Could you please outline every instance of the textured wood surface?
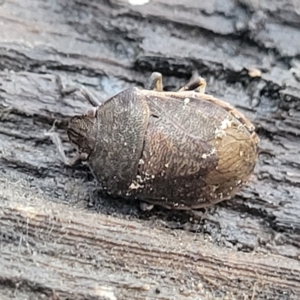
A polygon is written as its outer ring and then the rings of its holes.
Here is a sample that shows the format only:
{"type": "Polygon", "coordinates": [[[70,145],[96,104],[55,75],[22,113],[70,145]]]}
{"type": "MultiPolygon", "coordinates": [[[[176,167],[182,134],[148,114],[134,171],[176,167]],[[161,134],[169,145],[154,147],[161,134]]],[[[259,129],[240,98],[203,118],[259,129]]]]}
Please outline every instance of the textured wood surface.
{"type": "Polygon", "coordinates": [[[231,299],[299,299],[300,295],[300,155],[300,84],[300,1],[229,1],[189,1],[153,0],[143,6],[132,6],[126,1],[67,1],[9,0],[0,2],[0,207],[0,299],[7,299],[123,299],[231,299]],[[72,156],[75,152],[69,143],[64,129],[68,117],[84,112],[89,106],[79,95],[62,98],[59,91],[59,80],[64,85],[83,84],[103,101],[127,87],[144,85],[153,70],[164,73],[164,83],[167,90],[177,89],[187,81],[195,69],[208,81],[207,92],[236,106],[254,122],[261,139],[259,161],[249,184],[233,199],[220,204],[205,212],[174,212],[158,208],[150,212],[140,212],[138,202],[110,199],[101,195],[91,174],[86,166],[67,168],[60,162],[55,146],[45,134],[57,119],[55,129],[63,139],[67,154],[72,156]]]}

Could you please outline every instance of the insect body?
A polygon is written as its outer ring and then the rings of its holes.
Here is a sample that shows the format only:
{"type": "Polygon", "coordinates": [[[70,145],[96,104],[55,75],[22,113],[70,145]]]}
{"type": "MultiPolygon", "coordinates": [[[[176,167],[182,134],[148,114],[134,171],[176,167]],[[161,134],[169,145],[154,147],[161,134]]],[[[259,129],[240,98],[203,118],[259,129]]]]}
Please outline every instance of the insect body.
{"type": "Polygon", "coordinates": [[[246,183],[253,171],[257,158],[258,137],[254,131],[254,126],[238,111],[227,103],[204,93],[206,83],[202,78],[191,82],[177,92],[162,92],[162,76],[158,73],[152,73],[152,90],[145,90],[137,88],[129,88],[100,105],[86,90],[82,91],[95,107],[84,115],[71,118],[68,128],[68,134],[71,142],[77,145],[80,159],[87,161],[94,175],[108,194],[119,197],[140,199],[149,203],[176,209],[193,209],[207,206],[230,198],[246,183]]]}

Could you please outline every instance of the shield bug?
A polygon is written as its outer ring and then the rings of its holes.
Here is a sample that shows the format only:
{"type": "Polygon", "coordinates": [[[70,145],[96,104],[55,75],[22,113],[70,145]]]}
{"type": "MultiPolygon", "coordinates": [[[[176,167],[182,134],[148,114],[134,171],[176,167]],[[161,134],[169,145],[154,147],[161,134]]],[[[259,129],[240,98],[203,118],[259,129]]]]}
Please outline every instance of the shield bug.
{"type": "MultiPolygon", "coordinates": [[[[78,147],[78,155],[71,163],[65,156],[58,137],[53,138],[59,149],[64,161],[70,165],[79,160],[87,162],[95,177],[101,184],[102,189],[112,196],[138,199],[151,204],[163,206],[167,208],[188,210],[205,207],[230,198],[246,183],[253,171],[257,158],[258,138],[253,125],[244,115],[229,104],[205,93],[206,81],[200,77],[191,81],[177,92],[164,92],[161,73],[152,73],[149,89],[130,88],[123,91],[101,104],[93,95],[84,88],[80,88],[81,92],[93,106],[85,115],[71,117],[67,130],[70,141],[78,147]]],[[[72,88],[65,92],[70,93],[79,89],[72,88]]]]}

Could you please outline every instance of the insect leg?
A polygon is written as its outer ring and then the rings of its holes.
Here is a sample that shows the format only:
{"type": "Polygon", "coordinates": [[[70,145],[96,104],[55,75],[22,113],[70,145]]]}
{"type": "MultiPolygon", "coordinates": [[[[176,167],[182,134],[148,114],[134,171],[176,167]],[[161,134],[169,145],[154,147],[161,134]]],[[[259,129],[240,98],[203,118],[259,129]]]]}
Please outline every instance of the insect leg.
{"type": "Polygon", "coordinates": [[[141,201],[140,204],[140,209],[143,211],[149,211],[153,209],[154,205],[152,204],[147,203],[143,201],[141,201]]]}
{"type": "Polygon", "coordinates": [[[85,99],[87,99],[90,104],[95,107],[96,107],[101,105],[101,102],[89,91],[83,86],[81,85],[76,86],[72,86],[65,88],[64,88],[62,84],[61,79],[58,75],[56,78],[56,80],[58,85],[61,93],[62,95],[63,96],[71,94],[77,92],[77,91],[81,93],[85,99]]]}
{"type": "Polygon", "coordinates": [[[47,136],[50,137],[52,141],[55,145],[59,154],[60,158],[65,165],[69,166],[73,166],[82,161],[87,160],[87,155],[84,153],[77,153],[75,157],[71,159],[66,156],[64,151],[61,139],[56,131],[55,133],[54,131],[55,121],[53,125],[53,126],[50,130],[50,131],[44,133],[46,137],[47,136]]]}
{"type": "Polygon", "coordinates": [[[179,88],[178,92],[185,91],[189,91],[194,90],[204,94],[205,93],[206,85],[207,85],[206,81],[203,77],[199,76],[195,79],[193,79],[188,83],[180,89],[179,88]]]}
{"type": "Polygon", "coordinates": [[[62,95],[66,95],[71,94],[76,92],[80,92],[85,99],[87,99],[92,106],[96,107],[101,105],[101,102],[87,89],[83,86],[81,85],[79,86],[73,86],[65,88],[61,90],[62,95]]]}
{"type": "Polygon", "coordinates": [[[155,90],[161,92],[163,91],[163,85],[162,78],[162,74],[158,72],[153,72],[150,77],[149,83],[148,85],[148,89],[151,90],[155,90]]]}

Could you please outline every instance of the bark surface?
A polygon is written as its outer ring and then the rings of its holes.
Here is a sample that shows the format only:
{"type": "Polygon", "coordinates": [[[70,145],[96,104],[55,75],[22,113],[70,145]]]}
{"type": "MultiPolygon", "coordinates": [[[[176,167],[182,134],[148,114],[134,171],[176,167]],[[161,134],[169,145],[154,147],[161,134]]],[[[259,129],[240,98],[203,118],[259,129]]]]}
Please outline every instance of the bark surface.
{"type": "Polygon", "coordinates": [[[124,0],[88,1],[71,1],[8,0],[0,2],[0,255],[0,299],[259,299],[300,299],[300,136],[300,1],[242,0],[191,1],[151,0],[146,5],[135,6],[124,0]],[[151,212],[140,212],[138,201],[127,201],[105,197],[97,190],[97,185],[88,168],[83,165],[73,168],[65,167],[60,160],[55,146],[45,133],[51,129],[56,119],[55,131],[61,135],[68,157],[75,153],[66,136],[65,127],[68,117],[85,112],[90,105],[78,94],[62,98],[59,85],[83,84],[103,101],[129,86],[145,86],[152,71],[163,72],[166,90],[175,90],[187,82],[195,69],[208,81],[207,92],[236,106],[255,124],[261,140],[259,160],[250,182],[234,199],[219,204],[204,212],[175,212],[156,207],[151,212]]]}

